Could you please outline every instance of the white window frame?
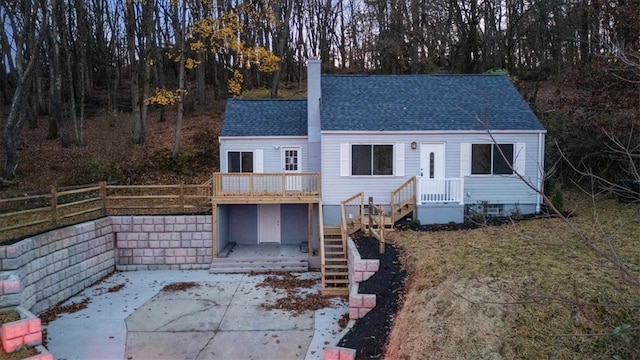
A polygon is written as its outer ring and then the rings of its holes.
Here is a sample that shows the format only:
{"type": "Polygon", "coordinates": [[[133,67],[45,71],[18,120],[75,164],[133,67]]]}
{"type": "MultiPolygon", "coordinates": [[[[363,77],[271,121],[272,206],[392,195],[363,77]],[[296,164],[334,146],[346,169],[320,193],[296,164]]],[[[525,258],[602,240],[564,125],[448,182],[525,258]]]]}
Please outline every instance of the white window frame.
{"type": "Polygon", "coordinates": [[[340,143],[339,150],[339,172],[341,177],[400,177],[405,176],[405,144],[400,142],[396,143],[340,143]],[[352,175],[351,171],[352,169],[352,154],[351,150],[353,145],[389,145],[393,146],[393,156],[392,154],[393,167],[391,175],[352,175]]]}
{"type": "Polygon", "coordinates": [[[526,143],[519,143],[501,142],[497,144],[493,143],[461,143],[460,160],[461,168],[460,172],[462,177],[466,176],[483,177],[506,177],[525,176],[526,155],[526,143]],[[472,173],[473,149],[473,145],[491,145],[491,173],[485,174],[476,174],[472,173]],[[506,174],[495,174],[493,167],[494,156],[501,156],[501,153],[494,153],[494,145],[513,145],[513,157],[511,165],[512,173],[506,174]]]}
{"type": "Polygon", "coordinates": [[[228,150],[226,156],[226,172],[231,174],[230,167],[230,163],[229,159],[230,153],[240,153],[240,160],[241,172],[233,172],[236,173],[264,173],[263,153],[263,149],[255,149],[253,150],[228,150]],[[242,154],[251,152],[252,156],[252,162],[253,160],[252,166],[253,168],[251,172],[242,171],[242,154]]]}

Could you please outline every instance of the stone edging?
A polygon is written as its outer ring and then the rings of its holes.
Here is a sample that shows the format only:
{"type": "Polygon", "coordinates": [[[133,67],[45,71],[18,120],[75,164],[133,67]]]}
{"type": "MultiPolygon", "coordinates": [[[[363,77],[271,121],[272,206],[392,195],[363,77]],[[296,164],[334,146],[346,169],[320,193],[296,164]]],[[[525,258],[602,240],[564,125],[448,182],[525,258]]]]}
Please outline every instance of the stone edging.
{"type": "Polygon", "coordinates": [[[19,320],[3,324],[0,328],[0,338],[4,352],[11,353],[21,348],[25,345],[30,345],[35,347],[41,354],[30,357],[25,360],[53,360],[53,356],[42,345],[42,331],[41,320],[22,306],[18,306],[14,309],[20,314],[21,320],[19,320]]]}

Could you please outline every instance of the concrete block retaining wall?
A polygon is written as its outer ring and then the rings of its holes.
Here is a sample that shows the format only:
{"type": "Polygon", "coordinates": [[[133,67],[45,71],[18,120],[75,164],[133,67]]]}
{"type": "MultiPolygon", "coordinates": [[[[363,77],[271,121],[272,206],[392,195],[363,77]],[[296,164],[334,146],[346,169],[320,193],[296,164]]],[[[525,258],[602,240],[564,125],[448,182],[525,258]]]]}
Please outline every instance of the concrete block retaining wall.
{"type": "Polygon", "coordinates": [[[114,240],[110,218],[105,218],[55,230],[25,239],[12,245],[0,246],[0,287],[2,291],[0,298],[0,307],[22,306],[37,314],[74,295],[102,277],[113,271],[115,263],[114,250],[114,240]]]}
{"type": "Polygon", "coordinates": [[[205,269],[211,265],[212,257],[211,215],[196,216],[112,216],[54,230],[28,238],[11,245],[0,246],[0,308],[20,306],[38,314],[79,292],[114,270],[205,269]]]}
{"type": "Polygon", "coordinates": [[[326,360],[354,360],[356,355],[356,350],[342,347],[332,346],[328,346],[324,348],[323,359],[326,360]]]}
{"type": "Polygon", "coordinates": [[[175,270],[208,269],[212,261],[212,228],[210,215],[198,215],[196,216],[112,216],[113,228],[116,239],[116,270],[175,270]]]}
{"type": "Polygon", "coordinates": [[[360,294],[358,291],[358,284],[363,281],[369,278],[379,270],[379,260],[375,259],[362,259],[355,244],[351,239],[348,239],[348,261],[349,283],[349,318],[353,320],[359,319],[363,317],[372,309],[376,306],[376,294],[360,294]]]}
{"type": "MultiPolygon", "coordinates": [[[[348,266],[349,280],[349,314],[350,324],[363,317],[372,309],[376,306],[376,294],[360,294],[358,291],[359,283],[369,278],[379,270],[379,260],[375,259],[362,259],[354,242],[349,237],[347,245],[348,266]]],[[[354,360],[357,352],[353,349],[330,345],[323,348],[323,360],[354,360]]],[[[344,334],[349,331],[349,327],[343,330],[344,334]]]]}

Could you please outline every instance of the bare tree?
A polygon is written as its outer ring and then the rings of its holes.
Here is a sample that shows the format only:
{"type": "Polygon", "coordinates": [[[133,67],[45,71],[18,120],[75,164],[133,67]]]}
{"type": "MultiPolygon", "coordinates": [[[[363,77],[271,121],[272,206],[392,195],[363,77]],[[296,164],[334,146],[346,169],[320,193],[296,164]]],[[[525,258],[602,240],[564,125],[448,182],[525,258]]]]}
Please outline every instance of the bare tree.
{"type": "Polygon", "coordinates": [[[18,165],[17,152],[19,133],[25,120],[27,108],[28,92],[34,79],[35,70],[39,59],[40,47],[47,33],[48,17],[45,13],[45,4],[27,1],[17,7],[18,3],[0,3],[8,17],[12,28],[13,40],[15,44],[15,72],[16,84],[6,125],[3,134],[6,158],[3,173],[4,181],[13,182],[16,177],[16,169],[18,165]],[[43,20],[39,24],[38,20],[43,20]]]}
{"type": "Polygon", "coordinates": [[[148,1],[144,1],[136,5],[134,1],[126,1],[126,21],[127,45],[129,61],[129,70],[130,74],[132,107],[132,125],[131,142],[135,144],[141,144],[145,142],[146,132],[146,122],[148,106],[146,100],[149,97],[150,61],[151,50],[149,49],[151,42],[151,34],[153,30],[153,4],[148,1]],[[142,18],[138,23],[138,17],[142,18]]]}
{"type": "MultiPolygon", "coordinates": [[[[289,29],[291,15],[293,8],[293,0],[276,0],[274,12],[276,17],[275,22],[275,28],[273,32],[274,42],[274,54],[282,59],[285,53],[285,49],[289,42],[290,27],[289,29]]],[[[281,75],[282,68],[285,64],[285,62],[281,61],[278,70],[272,74],[271,93],[271,98],[277,98],[281,75]]]]}
{"type": "Polygon", "coordinates": [[[58,35],[63,31],[64,27],[63,21],[64,11],[63,4],[58,0],[52,0],[49,16],[50,27],[47,38],[49,70],[50,81],[49,88],[49,124],[48,139],[60,138],[62,147],[68,147],[69,143],[64,118],[62,112],[63,108],[62,103],[62,74],[60,60],[60,51],[58,35]]]}

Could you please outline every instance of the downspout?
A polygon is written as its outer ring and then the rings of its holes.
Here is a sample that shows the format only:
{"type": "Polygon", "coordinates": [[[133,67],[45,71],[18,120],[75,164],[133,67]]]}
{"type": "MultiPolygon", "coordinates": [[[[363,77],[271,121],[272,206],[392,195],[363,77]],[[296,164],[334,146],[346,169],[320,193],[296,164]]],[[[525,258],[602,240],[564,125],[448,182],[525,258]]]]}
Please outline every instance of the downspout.
{"type": "Polygon", "coordinates": [[[544,168],[544,158],[545,150],[544,152],[545,138],[545,133],[540,131],[538,139],[538,163],[539,165],[537,183],[537,190],[536,213],[540,213],[541,209],[541,204],[543,200],[542,196],[544,189],[543,190],[544,168]]]}

